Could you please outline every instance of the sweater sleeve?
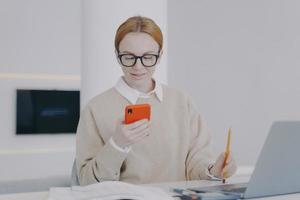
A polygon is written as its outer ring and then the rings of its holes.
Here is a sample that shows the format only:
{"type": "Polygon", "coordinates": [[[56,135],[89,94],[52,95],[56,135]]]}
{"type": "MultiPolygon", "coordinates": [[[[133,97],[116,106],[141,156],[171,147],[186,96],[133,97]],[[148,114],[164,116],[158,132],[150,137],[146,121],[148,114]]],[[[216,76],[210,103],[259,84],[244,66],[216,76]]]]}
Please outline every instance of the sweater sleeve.
{"type": "Polygon", "coordinates": [[[119,151],[111,145],[108,141],[105,143],[96,124],[95,119],[91,110],[89,106],[88,106],[82,111],[77,129],[76,138],[76,158],[77,172],[79,179],[80,185],[86,185],[91,184],[97,182],[108,180],[119,180],[120,176],[120,170],[123,163],[127,155],[127,153],[119,151]]]}
{"type": "Polygon", "coordinates": [[[212,148],[212,140],[206,124],[203,118],[198,112],[190,98],[188,101],[189,120],[188,121],[190,128],[190,143],[189,150],[186,161],[186,172],[187,178],[188,180],[211,179],[207,174],[208,165],[213,163],[212,148]]]}

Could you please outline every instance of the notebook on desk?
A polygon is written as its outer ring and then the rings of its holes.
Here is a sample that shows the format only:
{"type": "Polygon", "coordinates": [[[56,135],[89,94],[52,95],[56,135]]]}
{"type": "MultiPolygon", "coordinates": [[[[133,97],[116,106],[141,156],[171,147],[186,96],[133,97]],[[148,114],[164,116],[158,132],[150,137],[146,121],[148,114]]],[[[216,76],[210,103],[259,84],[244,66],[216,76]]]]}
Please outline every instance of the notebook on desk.
{"type": "Polygon", "coordinates": [[[105,181],[102,182],[84,186],[60,187],[56,187],[50,188],[48,200],[119,200],[123,199],[132,200],[157,200],[155,199],[164,200],[172,200],[173,198],[169,194],[162,190],[163,189],[147,186],[143,186],[131,184],[119,181],[105,181]]]}
{"type": "Polygon", "coordinates": [[[203,192],[214,192],[218,191],[224,193],[230,193],[239,195],[242,198],[251,198],[269,196],[285,194],[296,193],[300,192],[300,175],[299,171],[300,167],[300,161],[299,157],[300,149],[300,121],[281,121],[273,123],[259,157],[254,171],[248,183],[234,184],[230,184],[197,188],[189,189],[200,193],[203,192]]]}

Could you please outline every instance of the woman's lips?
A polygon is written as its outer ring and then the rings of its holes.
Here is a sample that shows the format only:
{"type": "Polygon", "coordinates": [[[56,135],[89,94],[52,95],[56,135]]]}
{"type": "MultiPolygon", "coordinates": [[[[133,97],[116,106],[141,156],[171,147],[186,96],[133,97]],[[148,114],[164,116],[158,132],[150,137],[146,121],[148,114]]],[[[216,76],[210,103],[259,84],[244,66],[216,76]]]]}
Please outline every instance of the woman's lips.
{"type": "Polygon", "coordinates": [[[136,79],[140,79],[144,77],[143,76],[147,75],[145,74],[147,73],[137,74],[130,73],[132,77],[136,79]]]}

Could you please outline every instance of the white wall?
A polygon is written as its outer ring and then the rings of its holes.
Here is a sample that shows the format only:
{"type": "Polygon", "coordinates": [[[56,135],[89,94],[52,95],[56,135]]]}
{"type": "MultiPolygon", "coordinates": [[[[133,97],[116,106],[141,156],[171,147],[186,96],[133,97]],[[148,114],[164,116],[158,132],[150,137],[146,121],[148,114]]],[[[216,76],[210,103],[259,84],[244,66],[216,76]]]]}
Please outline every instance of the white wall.
{"type": "Polygon", "coordinates": [[[15,92],[16,88],[29,89],[27,88],[40,89],[80,89],[81,32],[81,9],[80,0],[28,0],[24,1],[12,0],[0,0],[0,7],[0,108],[0,161],[1,165],[0,176],[0,180],[44,177],[53,174],[59,175],[68,173],[71,169],[75,146],[75,135],[34,135],[15,136],[15,115],[16,97],[15,92]]]}
{"type": "Polygon", "coordinates": [[[194,98],[213,132],[215,152],[221,152],[225,147],[227,130],[231,125],[233,130],[233,150],[239,164],[254,164],[273,120],[300,120],[300,114],[300,67],[299,53],[300,49],[300,28],[299,24],[300,14],[300,1],[292,0],[283,1],[279,0],[256,0],[198,1],[188,0],[186,1],[168,1],[169,65],[169,84],[188,91],[194,98]]]}
{"type": "Polygon", "coordinates": [[[154,75],[160,82],[167,83],[167,0],[154,0],[150,1],[144,0],[128,0],[124,1],[116,0],[90,0],[82,2],[83,8],[83,14],[82,21],[83,25],[82,32],[82,82],[81,105],[85,105],[92,97],[114,86],[119,78],[122,74],[121,68],[116,59],[114,45],[114,38],[118,26],[128,18],[135,15],[139,15],[152,18],[161,28],[164,35],[164,54],[160,63],[154,75]]]}
{"type": "Polygon", "coordinates": [[[1,72],[34,73],[67,74],[74,74],[79,75],[80,71],[80,24],[81,20],[80,5],[80,0],[28,0],[24,1],[14,0],[0,0],[0,15],[0,68],[1,72]]]}

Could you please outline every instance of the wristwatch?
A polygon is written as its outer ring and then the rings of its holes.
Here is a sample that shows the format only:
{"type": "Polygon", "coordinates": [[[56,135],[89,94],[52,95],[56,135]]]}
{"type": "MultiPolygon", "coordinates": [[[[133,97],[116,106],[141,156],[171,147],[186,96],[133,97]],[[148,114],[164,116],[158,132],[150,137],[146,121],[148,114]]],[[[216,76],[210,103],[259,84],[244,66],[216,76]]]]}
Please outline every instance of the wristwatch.
{"type": "Polygon", "coordinates": [[[213,164],[209,164],[206,171],[206,175],[210,178],[210,180],[222,181],[223,180],[213,175],[210,171],[214,166],[213,164]]]}

